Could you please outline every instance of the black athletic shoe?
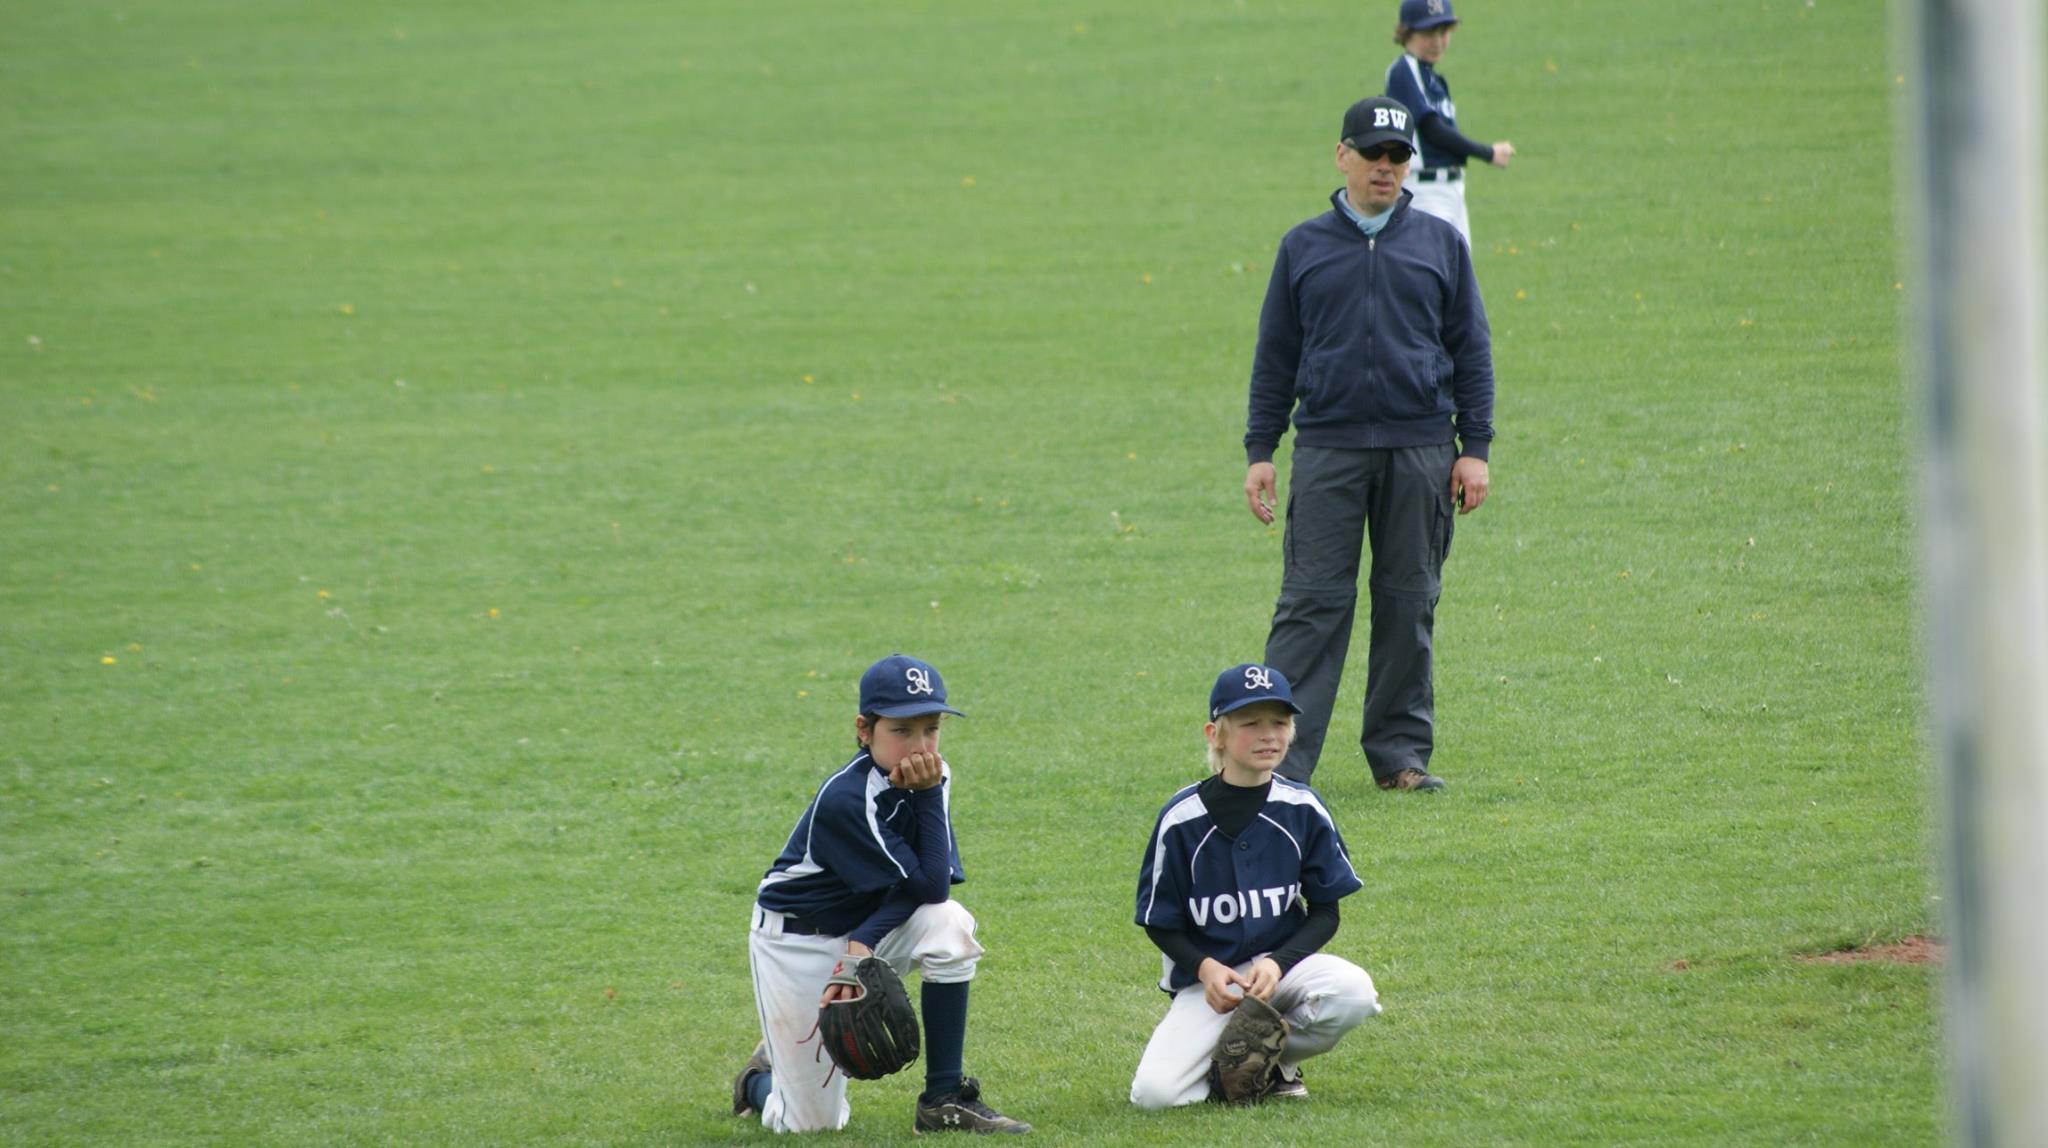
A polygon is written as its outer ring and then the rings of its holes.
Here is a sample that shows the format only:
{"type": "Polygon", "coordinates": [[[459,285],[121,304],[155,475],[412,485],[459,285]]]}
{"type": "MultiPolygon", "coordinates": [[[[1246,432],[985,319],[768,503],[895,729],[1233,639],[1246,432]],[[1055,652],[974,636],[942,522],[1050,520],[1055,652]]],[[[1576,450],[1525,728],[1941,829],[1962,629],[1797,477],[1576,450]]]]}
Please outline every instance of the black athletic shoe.
{"type": "Polygon", "coordinates": [[[1439,791],[1447,788],[1444,780],[1419,769],[1405,768],[1391,777],[1378,779],[1377,783],[1380,789],[1430,792],[1439,791]]]}
{"type": "Polygon", "coordinates": [[[1290,1099],[1306,1099],[1309,1093],[1298,1066],[1294,1067],[1290,1077],[1290,1071],[1285,1065],[1276,1065],[1272,1082],[1266,1093],[1267,1098],[1290,1099]]]}
{"type": "Polygon", "coordinates": [[[732,1115],[736,1117],[745,1117],[759,1115],[747,1100],[747,1087],[754,1076],[772,1069],[764,1039],[757,1046],[733,1083],[732,1115]]]}
{"type": "Polygon", "coordinates": [[[970,1077],[962,1080],[959,1090],[952,1094],[917,1101],[914,1133],[939,1132],[1002,1133],[1019,1134],[1031,1132],[1030,1124],[1002,1115],[980,1101],[980,1082],[970,1077]]]}

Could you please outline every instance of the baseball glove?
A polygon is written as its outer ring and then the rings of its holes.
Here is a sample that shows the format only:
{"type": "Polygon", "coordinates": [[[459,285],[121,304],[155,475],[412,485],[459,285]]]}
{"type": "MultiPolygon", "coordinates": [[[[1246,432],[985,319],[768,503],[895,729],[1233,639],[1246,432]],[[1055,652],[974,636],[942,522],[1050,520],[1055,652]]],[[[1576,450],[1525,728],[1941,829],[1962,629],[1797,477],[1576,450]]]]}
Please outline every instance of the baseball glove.
{"type": "Polygon", "coordinates": [[[861,991],[857,997],[840,999],[820,1007],[818,1026],[821,1044],[834,1063],[848,1077],[865,1080],[879,1079],[911,1065],[920,1053],[918,1022],[902,980],[886,961],[866,956],[850,969],[843,960],[826,984],[857,986],[861,991]]]}
{"type": "Polygon", "coordinates": [[[1247,995],[1236,1006],[1215,1047],[1209,1079],[1213,1099],[1232,1104],[1256,1104],[1261,1102],[1271,1088],[1275,1070],[1285,1046],[1289,1031],[1286,1020],[1269,1003],[1247,995]]]}

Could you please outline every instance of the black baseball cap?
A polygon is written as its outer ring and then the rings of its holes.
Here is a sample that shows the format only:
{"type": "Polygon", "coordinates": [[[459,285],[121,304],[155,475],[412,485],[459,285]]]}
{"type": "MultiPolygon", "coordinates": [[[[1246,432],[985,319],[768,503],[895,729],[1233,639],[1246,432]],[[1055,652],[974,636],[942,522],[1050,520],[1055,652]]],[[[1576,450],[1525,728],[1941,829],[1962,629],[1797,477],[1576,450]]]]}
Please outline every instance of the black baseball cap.
{"type": "Polygon", "coordinates": [[[948,705],[946,688],[938,672],[927,663],[913,657],[897,654],[878,661],[863,673],[859,687],[859,708],[861,713],[893,718],[941,713],[966,716],[948,705]]]}
{"type": "Polygon", "coordinates": [[[1262,702],[1278,702],[1297,715],[1303,711],[1292,699],[1290,683],[1282,673],[1270,667],[1254,663],[1247,663],[1231,667],[1220,674],[1212,687],[1210,706],[1210,720],[1229,712],[1262,702]]]}
{"type": "Polygon", "coordinates": [[[1447,24],[1454,24],[1458,22],[1452,11],[1450,0],[1402,0],[1399,11],[1399,23],[1413,30],[1425,30],[1447,24]]]}
{"type": "Polygon", "coordinates": [[[1413,150],[1412,118],[1408,108],[1398,100],[1383,96],[1364,99],[1353,104],[1345,113],[1341,141],[1355,150],[1364,150],[1377,144],[1398,143],[1413,150]]]}

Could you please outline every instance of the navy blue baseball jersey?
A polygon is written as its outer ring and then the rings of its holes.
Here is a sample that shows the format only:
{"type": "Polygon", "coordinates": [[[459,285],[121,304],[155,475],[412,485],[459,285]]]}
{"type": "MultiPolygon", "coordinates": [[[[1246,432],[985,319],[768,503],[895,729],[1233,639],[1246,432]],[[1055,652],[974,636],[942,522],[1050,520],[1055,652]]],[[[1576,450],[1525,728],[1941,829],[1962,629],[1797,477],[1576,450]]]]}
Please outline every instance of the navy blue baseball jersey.
{"type": "Polygon", "coordinates": [[[1432,117],[1440,117],[1446,127],[1456,131],[1456,109],[1446,81],[1428,64],[1405,52],[1388,67],[1384,93],[1406,105],[1414,116],[1418,167],[1425,168],[1464,166],[1466,155],[1431,147],[1420,130],[1422,123],[1432,117]]]}
{"type": "MultiPolygon", "coordinates": [[[[1232,967],[1279,947],[1296,933],[1307,916],[1306,904],[1339,900],[1363,887],[1331,817],[1311,788],[1275,775],[1265,806],[1234,840],[1220,833],[1193,784],[1177,792],[1162,809],[1140,870],[1136,904],[1137,925],[1184,931],[1204,954],[1232,967]]],[[[1194,972],[1163,957],[1161,988],[1171,993],[1196,982],[1194,972]]]]}
{"type": "MultiPolygon", "coordinates": [[[[891,889],[918,867],[918,826],[910,791],[892,786],[887,775],[864,750],[824,782],[758,887],[757,901],[763,908],[791,915],[821,934],[842,935],[852,932],[879,907],[891,889]]],[[[941,795],[952,885],[966,881],[950,824],[950,768],[942,765],[941,795]]]]}

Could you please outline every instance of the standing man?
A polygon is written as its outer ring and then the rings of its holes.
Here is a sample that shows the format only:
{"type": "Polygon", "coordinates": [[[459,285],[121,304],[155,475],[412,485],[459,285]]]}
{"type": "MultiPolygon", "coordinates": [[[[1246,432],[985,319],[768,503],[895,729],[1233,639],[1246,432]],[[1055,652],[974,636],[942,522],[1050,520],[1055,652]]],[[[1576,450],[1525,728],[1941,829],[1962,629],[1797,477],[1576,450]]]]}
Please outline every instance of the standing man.
{"type": "Polygon", "coordinates": [[[1464,192],[1467,160],[1479,159],[1505,169],[1516,152],[1507,140],[1483,145],[1460,134],[1448,83],[1436,72],[1458,22],[1448,0],[1401,0],[1394,38],[1404,51],[1387,69],[1384,94],[1405,104],[1415,114],[1416,143],[1421,151],[1405,182],[1418,209],[1453,223],[1470,244],[1471,236],[1464,192]]]}
{"type": "Polygon", "coordinates": [[[1280,774],[1306,783],[1315,769],[1340,683],[1354,616],[1362,546],[1370,542],[1370,646],[1361,744],[1376,781],[1384,789],[1433,792],[1445,783],[1428,772],[1433,746],[1432,632],[1455,515],[1475,511],[1487,497],[1494,388],[1490,335],[1467,245],[1452,225],[1414,209],[1402,184],[1411,156],[1411,113],[1397,100],[1376,96],[1348,108],[1334,159],[1345,184],[1331,196],[1332,209],[1293,228],[1281,241],[1262,310],[1250,384],[1244,490],[1250,510],[1262,523],[1274,520],[1276,477],[1272,457],[1291,420],[1296,433],[1284,544],[1284,574],[1263,660],[1291,681],[1303,715],[1280,774]]]}

